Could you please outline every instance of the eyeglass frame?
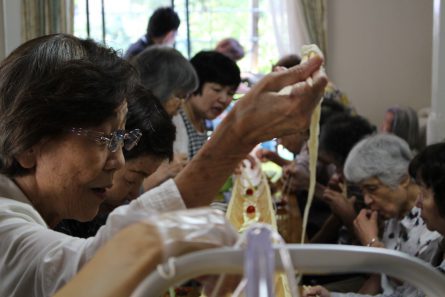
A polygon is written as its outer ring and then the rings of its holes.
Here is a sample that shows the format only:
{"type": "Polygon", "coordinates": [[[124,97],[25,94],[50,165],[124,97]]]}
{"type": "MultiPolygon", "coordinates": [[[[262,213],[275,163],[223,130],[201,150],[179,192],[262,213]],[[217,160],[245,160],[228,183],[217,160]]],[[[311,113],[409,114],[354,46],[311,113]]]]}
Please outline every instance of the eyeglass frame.
{"type": "Polygon", "coordinates": [[[88,138],[94,141],[100,145],[105,145],[109,151],[113,153],[118,150],[119,146],[124,147],[128,152],[132,149],[137,145],[140,140],[142,133],[140,129],[136,129],[129,131],[122,130],[118,130],[114,131],[107,135],[105,132],[101,132],[82,128],[71,128],[67,131],[79,136],[83,136],[88,138]],[[127,140],[130,139],[132,143],[125,143],[125,140],[127,140]]]}

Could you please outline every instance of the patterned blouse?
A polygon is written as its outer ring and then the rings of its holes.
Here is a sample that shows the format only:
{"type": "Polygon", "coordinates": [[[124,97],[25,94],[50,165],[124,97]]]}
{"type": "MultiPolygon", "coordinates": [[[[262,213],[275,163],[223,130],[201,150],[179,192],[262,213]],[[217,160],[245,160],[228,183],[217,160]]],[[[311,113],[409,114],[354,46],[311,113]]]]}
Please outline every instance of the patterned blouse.
{"type": "MultiPolygon", "coordinates": [[[[440,249],[439,247],[442,237],[438,232],[428,230],[423,220],[420,215],[421,211],[419,208],[415,207],[410,210],[408,214],[400,220],[396,219],[390,219],[385,222],[383,235],[381,240],[384,244],[386,248],[403,252],[416,257],[433,264],[437,258],[437,254],[440,249]]],[[[424,296],[424,294],[408,283],[397,284],[391,279],[383,274],[381,279],[382,293],[374,296],[385,297],[417,297],[424,296]]],[[[356,293],[340,293],[332,292],[330,297],[363,297],[370,296],[356,293]]],[[[445,264],[443,261],[437,269],[443,269],[445,264]]]]}
{"type": "Polygon", "coordinates": [[[179,111],[185,125],[188,137],[188,145],[189,159],[191,159],[195,155],[208,139],[207,131],[206,131],[202,133],[197,131],[191,122],[188,118],[184,110],[181,108],[179,111]]]}

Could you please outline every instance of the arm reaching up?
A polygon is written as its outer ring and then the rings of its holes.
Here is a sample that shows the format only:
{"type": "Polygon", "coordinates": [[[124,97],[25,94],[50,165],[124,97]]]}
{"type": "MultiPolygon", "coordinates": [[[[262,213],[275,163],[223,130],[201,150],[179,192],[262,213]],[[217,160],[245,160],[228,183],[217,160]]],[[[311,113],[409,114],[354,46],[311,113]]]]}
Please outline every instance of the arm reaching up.
{"type": "Polygon", "coordinates": [[[207,205],[211,202],[217,191],[238,164],[258,143],[272,138],[307,130],[309,126],[312,112],[321,98],[328,79],[323,71],[319,71],[324,59],[316,56],[306,62],[284,71],[271,73],[258,83],[241,99],[236,104],[199,152],[187,166],[176,176],[175,181],[186,205],[192,207],[207,205]],[[283,88],[290,85],[294,86],[288,95],[277,93],[283,88]],[[311,76],[310,84],[306,81],[311,76]]]}

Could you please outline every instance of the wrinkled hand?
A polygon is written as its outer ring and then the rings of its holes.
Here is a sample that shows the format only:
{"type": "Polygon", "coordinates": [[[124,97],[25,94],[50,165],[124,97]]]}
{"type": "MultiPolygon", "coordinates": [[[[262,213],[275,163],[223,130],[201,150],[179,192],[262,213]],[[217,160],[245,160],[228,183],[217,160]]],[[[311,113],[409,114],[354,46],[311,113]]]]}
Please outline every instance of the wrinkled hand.
{"type": "Polygon", "coordinates": [[[362,209],[356,218],[353,223],[355,233],[361,243],[365,246],[370,243],[373,238],[378,238],[378,214],[376,211],[372,211],[367,209],[362,209]]]}
{"type": "Polygon", "coordinates": [[[341,193],[337,191],[327,188],[324,192],[323,196],[323,200],[328,204],[331,209],[332,213],[338,217],[342,221],[345,226],[351,227],[355,218],[356,218],[357,214],[354,208],[354,205],[356,198],[355,196],[348,198],[341,193]]]}
{"type": "Polygon", "coordinates": [[[224,214],[220,211],[208,208],[196,208],[184,210],[164,213],[149,219],[149,223],[153,224],[161,235],[164,248],[164,259],[168,259],[169,257],[182,255],[196,250],[226,246],[232,246],[238,238],[238,234],[231,225],[225,218],[224,214]]]}
{"type": "Polygon", "coordinates": [[[283,71],[270,73],[253,87],[250,92],[237,102],[232,111],[225,119],[233,123],[233,133],[235,133],[239,141],[250,147],[267,140],[277,137],[300,132],[308,129],[310,124],[311,114],[322,96],[327,82],[327,78],[324,72],[319,70],[324,60],[320,57],[316,56],[299,65],[283,71]],[[292,89],[289,95],[277,94],[281,89],[289,85],[293,85],[292,89]],[[306,81],[310,76],[312,79],[311,83],[306,81]]]}
{"type": "Polygon", "coordinates": [[[305,297],[330,297],[331,295],[329,291],[325,288],[322,286],[311,286],[307,287],[304,287],[303,289],[302,296],[305,297]]]}

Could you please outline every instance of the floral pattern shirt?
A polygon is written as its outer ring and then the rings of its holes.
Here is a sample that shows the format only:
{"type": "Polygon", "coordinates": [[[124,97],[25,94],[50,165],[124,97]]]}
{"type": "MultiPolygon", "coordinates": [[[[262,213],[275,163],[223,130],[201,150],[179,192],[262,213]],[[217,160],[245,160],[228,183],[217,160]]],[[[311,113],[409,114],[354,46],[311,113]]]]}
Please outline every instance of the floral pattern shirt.
{"type": "MultiPolygon", "coordinates": [[[[438,232],[428,230],[421,216],[421,209],[415,207],[410,210],[408,214],[400,220],[396,219],[390,219],[385,222],[383,235],[381,240],[384,244],[386,248],[399,251],[421,259],[429,263],[433,263],[436,259],[442,237],[438,232]]],[[[385,297],[417,297],[424,296],[424,294],[408,283],[398,284],[393,280],[385,275],[382,275],[381,281],[382,293],[374,296],[385,297]]],[[[371,296],[355,293],[340,293],[332,292],[330,297],[360,297],[371,296]]],[[[445,261],[439,265],[438,269],[445,269],[445,261]]]]}

